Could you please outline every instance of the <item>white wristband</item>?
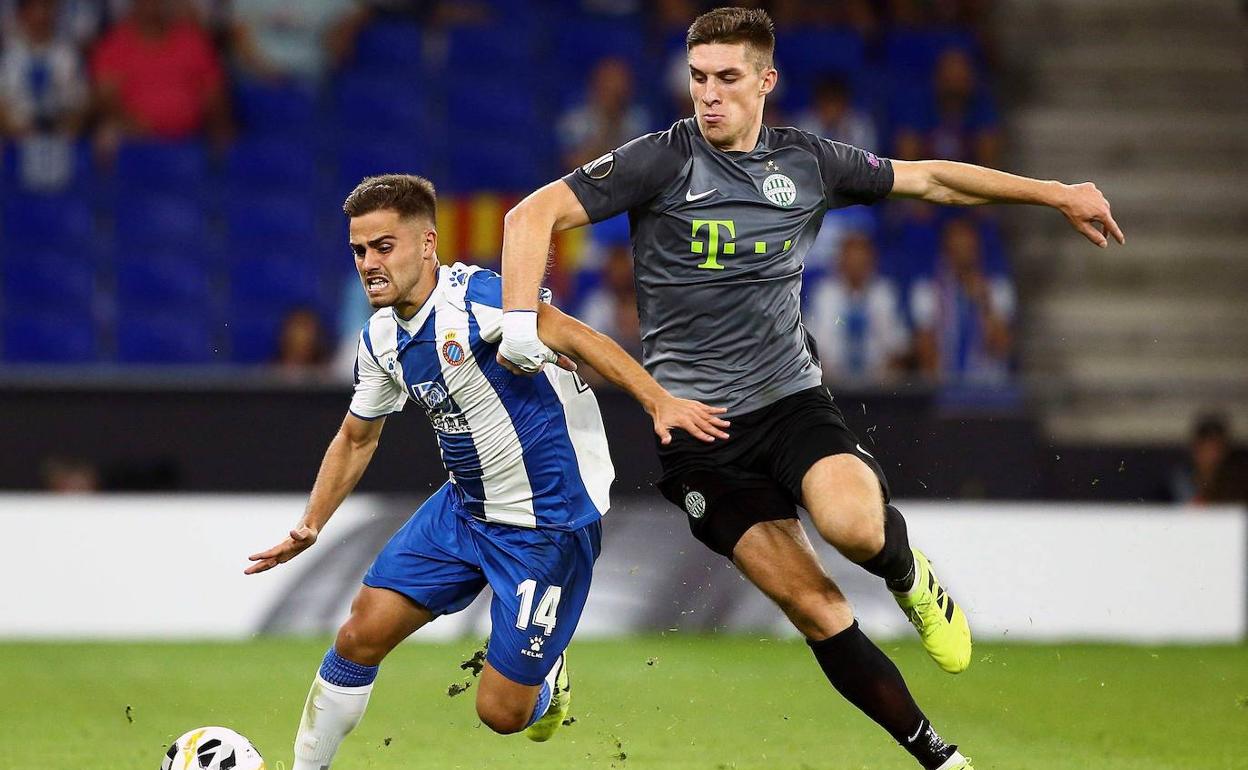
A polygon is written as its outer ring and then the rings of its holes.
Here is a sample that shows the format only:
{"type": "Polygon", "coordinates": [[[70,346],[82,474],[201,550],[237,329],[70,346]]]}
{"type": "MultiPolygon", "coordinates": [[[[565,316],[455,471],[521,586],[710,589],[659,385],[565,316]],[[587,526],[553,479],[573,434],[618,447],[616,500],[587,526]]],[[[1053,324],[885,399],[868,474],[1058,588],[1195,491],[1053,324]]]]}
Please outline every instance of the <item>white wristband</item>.
{"type": "Polygon", "coordinates": [[[530,310],[513,310],[504,312],[502,320],[502,326],[503,338],[513,343],[522,343],[538,340],[537,329],[537,312],[530,310]]]}

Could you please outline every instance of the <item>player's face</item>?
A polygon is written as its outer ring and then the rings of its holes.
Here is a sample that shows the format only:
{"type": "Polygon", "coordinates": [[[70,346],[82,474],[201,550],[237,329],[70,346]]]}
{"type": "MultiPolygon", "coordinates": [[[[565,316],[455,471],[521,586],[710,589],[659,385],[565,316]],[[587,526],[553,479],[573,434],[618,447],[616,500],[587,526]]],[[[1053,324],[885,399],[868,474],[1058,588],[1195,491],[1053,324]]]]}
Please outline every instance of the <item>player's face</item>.
{"type": "Polygon", "coordinates": [[[392,306],[405,318],[418,310],[436,282],[436,251],[437,235],[431,224],[418,217],[402,217],[396,210],[383,209],[350,219],[349,237],[357,271],[371,306],[377,308],[392,306]]]}
{"type": "Polygon", "coordinates": [[[700,44],[689,50],[690,90],[697,121],[702,134],[712,145],[724,150],[752,150],[762,118],[766,95],[774,89],[778,74],[774,68],[761,66],[747,44],[700,44]]]}

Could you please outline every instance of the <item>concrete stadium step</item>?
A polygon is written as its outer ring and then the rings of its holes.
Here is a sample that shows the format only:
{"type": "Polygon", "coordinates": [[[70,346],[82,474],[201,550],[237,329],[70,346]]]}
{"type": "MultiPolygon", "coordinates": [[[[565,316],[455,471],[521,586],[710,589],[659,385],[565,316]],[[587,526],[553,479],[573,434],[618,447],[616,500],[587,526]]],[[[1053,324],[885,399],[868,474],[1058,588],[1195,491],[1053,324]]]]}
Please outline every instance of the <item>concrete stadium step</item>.
{"type": "Polygon", "coordinates": [[[1096,69],[1085,71],[1066,71],[1034,74],[1027,89],[1028,103],[1039,105],[1052,104],[1073,107],[1097,107],[1117,110],[1136,108],[1206,109],[1228,107],[1242,109],[1245,98],[1244,89],[1245,77],[1242,72],[1207,73],[1197,78],[1183,72],[1160,71],[1149,73],[1146,77],[1136,74],[1096,69]]]}
{"type": "Polygon", "coordinates": [[[1216,410],[1228,415],[1234,425],[1233,434],[1242,436],[1248,433],[1248,403],[1229,401],[1217,397],[1195,398],[1184,395],[1169,397],[1119,395],[1111,399],[1099,398],[1090,403],[1067,405],[1053,411],[1046,421],[1047,432],[1053,439],[1070,444],[1104,444],[1108,443],[1149,444],[1183,444],[1188,440],[1193,422],[1197,415],[1210,410],[1216,410]]]}
{"type": "Polygon", "coordinates": [[[998,27],[1011,65],[1020,73],[1010,97],[1020,106],[1009,126],[1010,147],[1017,152],[1006,165],[1027,174],[1073,181],[1092,178],[1107,195],[1129,239],[1126,249],[1096,250],[1058,230],[1052,217],[1028,210],[1012,220],[1021,237],[1015,262],[1022,289],[1020,351],[1026,372],[1041,382],[1036,392],[1049,433],[1063,440],[1090,442],[1183,442],[1195,411],[1217,405],[1236,413],[1241,429],[1248,431],[1248,233],[1248,185],[1243,184],[1239,161],[1248,151],[1248,75],[1244,67],[1245,13],[1239,0],[1048,0],[1042,3],[1005,0],[998,27]]]}
{"type": "Polygon", "coordinates": [[[1242,74],[1244,65],[1242,46],[1180,45],[1171,44],[1159,45],[1142,42],[1108,40],[1102,39],[1082,41],[1072,46],[1043,49],[1037,54],[1034,66],[1037,73],[1048,76],[1100,72],[1118,75],[1150,75],[1155,73],[1182,74],[1191,77],[1225,74],[1242,74]]]}
{"type": "Polygon", "coordinates": [[[1198,174],[1182,171],[1154,171],[1138,173],[1130,171],[1107,170],[1089,174],[1110,200],[1116,217],[1125,221],[1149,222],[1154,226],[1177,226],[1196,230],[1210,226],[1233,228],[1248,220],[1248,185],[1244,185],[1242,172],[1228,165],[1222,169],[1198,174]]]}
{"type": "Polygon", "coordinates": [[[1119,294],[1096,289],[1055,292],[1046,296],[1034,298],[1030,317],[1037,323],[1046,323],[1045,329],[1062,328],[1078,329],[1093,325],[1105,325],[1120,329],[1145,328],[1203,328],[1213,332],[1238,324],[1248,324],[1248,303],[1211,301],[1203,302],[1173,301],[1163,288],[1119,294]]]}
{"type": "Polygon", "coordinates": [[[1248,360],[1225,359],[1204,362],[1200,368],[1180,365],[1175,362],[1128,355],[1111,356],[1104,354],[1093,358],[1071,362],[1066,373],[1074,384],[1115,388],[1130,388],[1132,383],[1158,382],[1178,393],[1185,390],[1225,390],[1228,394],[1236,386],[1248,381],[1248,360]]]}
{"type": "Polygon", "coordinates": [[[1045,268],[1059,272],[1069,285],[1087,280],[1104,279],[1131,282],[1139,278],[1164,279],[1166,285],[1193,283],[1239,293],[1243,287],[1248,287],[1248,261],[1243,234],[1232,231],[1187,235],[1155,231],[1146,224],[1129,227],[1123,222],[1128,243],[1123,247],[1100,250],[1074,238],[1062,238],[1046,249],[1034,252],[1045,268]]]}
{"type": "Polygon", "coordinates": [[[1067,152],[1072,148],[1095,149],[1114,154],[1130,152],[1142,157],[1188,151],[1197,153],[1213,164],[1226,164],[1226,157],[1248,153],[1248,110],[1219,110],[1211,108],[1198,111],[1101,109],[1093,111],[1081,108],[1060,108],[1049,106],[1016,111],[1011,121],[1011,132],[1017,143],[1035,154],[1048,151],[1067,152]]]}

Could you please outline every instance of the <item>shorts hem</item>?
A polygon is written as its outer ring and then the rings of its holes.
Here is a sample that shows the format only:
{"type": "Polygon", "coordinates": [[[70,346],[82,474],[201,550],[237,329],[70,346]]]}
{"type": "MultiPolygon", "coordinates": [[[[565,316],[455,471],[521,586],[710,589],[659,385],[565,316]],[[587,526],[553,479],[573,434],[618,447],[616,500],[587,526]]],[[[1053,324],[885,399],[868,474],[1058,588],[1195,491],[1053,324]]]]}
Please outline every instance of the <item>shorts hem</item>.
{"type": "Polygon", "coordinates": [[[409,591],[403,589],[394,585],[388,585],[366,575],[362,581],[362,585],[372,588],[388,590],[403,596],[421,608],[431,613],[434,619],[447,613],[446,608],[435,608],[431,603],[409,591]]]}
{"type": "Polygon", "coordinates": [[[537,677],[536,681],[527,681],[528,677],[522,674],[517,674],[516,670],[509,664],[500,664],[499,656],[495,654],[493,644],[487,652],[486,660],[492,667],[510,681],[526,686],[536,686],[541,684],[545,680],[546,672],[537,677]]]}

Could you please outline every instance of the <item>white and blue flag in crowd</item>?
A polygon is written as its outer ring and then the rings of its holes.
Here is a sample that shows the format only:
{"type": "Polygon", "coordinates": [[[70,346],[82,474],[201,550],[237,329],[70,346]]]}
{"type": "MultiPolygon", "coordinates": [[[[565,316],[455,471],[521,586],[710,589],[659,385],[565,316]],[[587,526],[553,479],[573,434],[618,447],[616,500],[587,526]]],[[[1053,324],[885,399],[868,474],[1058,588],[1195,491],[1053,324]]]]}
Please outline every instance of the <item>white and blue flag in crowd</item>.
{"type": "Polygon", "coordinates": [[[609,488],[614,476],[599,407],[590,389],[574,374],[549,364],[538,376],[516,376],[497,363],[495,355],[502,335],[501,276],[491,271],[458,263],[439,268],[437,283],[429,298],[411,319],[402,319],[389,307],[374,313],[361,333],[356,363],[355,390],[349,411],[369,421],[401,410],[408,399],[422,406],[437,434],[442,457],[466,514],[492,522],[530,528],[577,529],[603,515],[609,507],[609,488]]]}

